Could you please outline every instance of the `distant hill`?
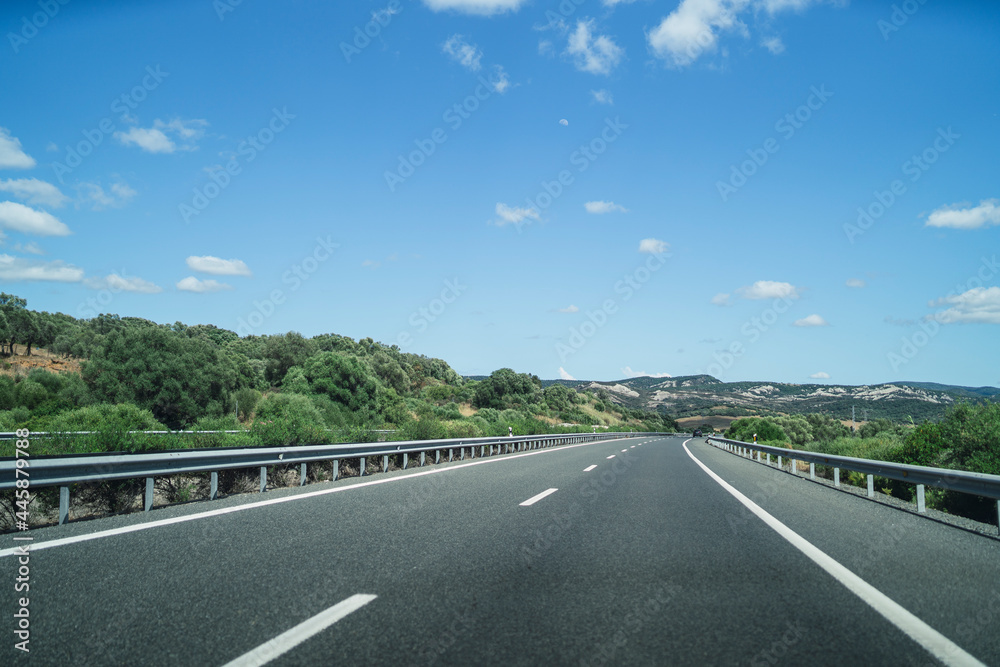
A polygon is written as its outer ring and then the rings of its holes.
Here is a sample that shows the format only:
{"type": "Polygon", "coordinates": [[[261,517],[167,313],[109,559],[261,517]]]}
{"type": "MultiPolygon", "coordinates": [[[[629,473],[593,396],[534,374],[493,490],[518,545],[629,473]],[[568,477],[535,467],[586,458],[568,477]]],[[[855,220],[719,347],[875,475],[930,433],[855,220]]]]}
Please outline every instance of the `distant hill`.
{"type": "Polygon", "coordinates": [[[546,380],[542,385],[561,384],[577,389],[606,392],[612,402],[634,408],[651,409],[678,418],[700,415],[722,415],[739,416],[774,413],[796,414],[821,413],[842,420],[850,419],[853,406],[858,421],[886,418],[897,422],[935,420],[957,401],[1000,401],[1000,387],[965,387],[922,382],[894,382],[876,385],[793,384],[774,382],[737,382],[725,383],[707,374],[668,378],[638,377],[609,382],[573,380],[546,380]]]}

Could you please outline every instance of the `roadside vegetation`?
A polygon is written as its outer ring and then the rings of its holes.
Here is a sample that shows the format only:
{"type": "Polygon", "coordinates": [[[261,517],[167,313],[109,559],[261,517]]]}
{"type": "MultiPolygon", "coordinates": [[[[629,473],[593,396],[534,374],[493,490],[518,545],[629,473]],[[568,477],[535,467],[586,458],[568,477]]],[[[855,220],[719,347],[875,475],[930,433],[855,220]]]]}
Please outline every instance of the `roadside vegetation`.
{"type": "MultiPolygon", "coordinates": [[[[947,410],[941,421],[902,424],[883,419],[863,423],[854,434],[839,422],[821,415],[792,416],[740,419],[731,424],[725,437],[749,442],[757,433],[758,443],[837,455],[1000,475],[1000,404],[993,402],[961,402],[947,410]]],[[[925,500],[929,507],[986,522],[995,522],[997,518],[996,502],[992,500],[928,487],[925,500]]],[[[915,485],[877,477],[874,485],[882,492],[912,502],[915,495],[915,485]]],[[[866,477],[859,473],[844,472],[844,480],[861,487],[866,484],[866,477]]],[[[825,470],[826,477],[832,476],[832,470],[825,470]]]]}
{"type": "MultiPolygon", "coordinates": [[[[101,452],[134,452],[184,448],[251,446],[286,446],[391,439],[421,439],[507,435],[509,427],[518,435],[589,431],[595,427],[608,430],[675,431],[676,423],[665,415],[616,405],[605,392],[579,391],[560,385],[543,387],[538,377],[503,368],[478,381],[464,379],[443,360],[401,351],[368,338],[356,340],[330,333],[308,338],[296,333],[246,337],[212,326],[164,325],[137,318],[102,315],[88,319],[28,310],[24,299],[0,292],[0,432],[24,428],[53,435],[32,440],[32,455],[101,452]],[[36,367],[24,362],[38,359],[40,352],[54,363],[36,367]],[[142,434],[135,431],[174,431],[166,434],[142,434]],[[175,433],[180,430],[221,432],[217,433],[175,433]]],[[[0,442],[0,456],[13,456],[13,441],[0,442]]]]}

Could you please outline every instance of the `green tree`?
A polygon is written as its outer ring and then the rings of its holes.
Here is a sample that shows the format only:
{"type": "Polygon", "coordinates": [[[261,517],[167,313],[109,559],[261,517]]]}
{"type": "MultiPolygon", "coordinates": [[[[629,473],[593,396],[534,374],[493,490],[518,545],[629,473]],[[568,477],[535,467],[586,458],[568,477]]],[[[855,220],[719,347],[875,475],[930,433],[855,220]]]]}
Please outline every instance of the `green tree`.
{"type": "Polygon", "coordinates": [[[517,373],[509,368],[503,368],[495,371],[477,385],[473,401],[473,405],[479,408],[493,408],[501,411],[506,408],[523,407],[536,402],[540,393],[541,383],[536,376],[517,373]]]}
{"type": "Polygon", "coordinates": [[[357,359],[332,352],[322,352],[309,358],[303,365],[303,370],[313,392],[328,395],[332,400],[345,406],[353,412],[376,409],[376,393],[378,384],[366,365],[357,359]]]}

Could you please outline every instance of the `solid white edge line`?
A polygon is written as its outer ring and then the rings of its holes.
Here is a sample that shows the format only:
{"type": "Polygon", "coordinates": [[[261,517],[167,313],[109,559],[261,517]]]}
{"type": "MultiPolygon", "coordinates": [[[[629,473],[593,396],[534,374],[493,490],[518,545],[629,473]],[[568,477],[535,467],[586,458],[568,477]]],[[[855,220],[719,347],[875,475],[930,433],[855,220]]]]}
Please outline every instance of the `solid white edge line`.
{"type": "Polygon", "coordinates": [[[518,504],[523,507],[531,506],[532,505],[555,492],[559,489],[555,488],[550,488],[518,504]]]}
{"type": "MultiPolygon", "coordinates": [[[[393,477],[376,479],[371,481],[354,483],[336,487],[253,502],[235,506],[164,519],[74,536],[33,543],[25,547],[31,552],[68,545],[180,523],[261,507],[336,493],[383,484],[415,479],[426,475],[439,474],[474,466],[511,461],[524,457],[550,454],[575,448],[606,444],[615,440],[606,440],[570,445],[564,445],[554,448],[488,458],[431,470],[415,472],[393,477]]],[[[0,558],[21,554],[18,547],[0,550],[0,558]]]]}
{"type": "Polygon", "coordinates": [[[683,446],[689,457],[713,479],[776,532],[794,546],[862,600],[944,664],[949,665],[983,666],[981,662],[933,628],[789,528],[729,484],[694,456],[686,445],[691,439],[684,441],[683,446]]]}
{"type": "Polygon", "coordinates": [[[595,464],[592,465],[584,469],[583,472],[587,472],[591,471],[596,468],[597,468],[597,465],[595,464]]]}
{"type": "Polygon", "coordinates": [[[355,594],[305,621],[247,653],[227,663],[222,667],[260,667],[280,656],[374,600],[378,596],[367,594],[355,594]]]}

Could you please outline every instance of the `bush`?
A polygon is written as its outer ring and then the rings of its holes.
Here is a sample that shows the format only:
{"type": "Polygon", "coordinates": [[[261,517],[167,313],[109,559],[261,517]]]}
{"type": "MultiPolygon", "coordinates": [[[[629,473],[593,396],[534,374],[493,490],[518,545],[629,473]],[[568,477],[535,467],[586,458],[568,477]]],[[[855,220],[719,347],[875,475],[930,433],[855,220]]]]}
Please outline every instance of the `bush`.
{"type": "Polygon", "coordinates": [[[765,418],[754,417],[752,418],[742,418],[732,422],[727,432],[727,438],[751,443],[756,432],[758,442],[788,442],[788,438],[783,429],[769,419],[765,418]]]}
{"type": "Polygon", "coordinates": [[[261,446],[289,446],[307,444],[318,444],[330,441],[330,436],[320,413],[310,398],[299,394],[279,394],[270,395],[261,401],[251,431],[261,446]]]}

